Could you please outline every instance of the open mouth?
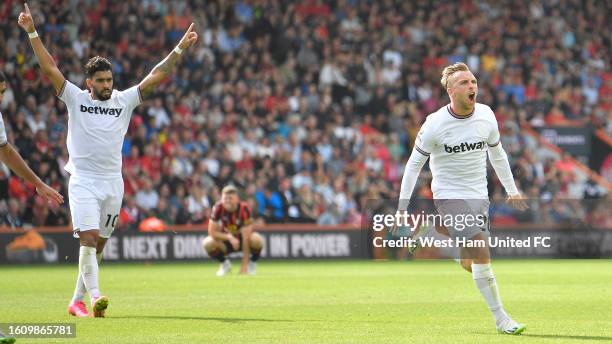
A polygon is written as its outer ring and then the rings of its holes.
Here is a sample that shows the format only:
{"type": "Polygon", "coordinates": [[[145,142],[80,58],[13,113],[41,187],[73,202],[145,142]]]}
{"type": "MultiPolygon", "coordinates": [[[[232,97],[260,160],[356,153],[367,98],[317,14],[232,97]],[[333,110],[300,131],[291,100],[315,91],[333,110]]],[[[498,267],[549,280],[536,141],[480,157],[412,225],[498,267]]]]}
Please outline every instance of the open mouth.
{"type": "Polygon", "coordinates": [[[468,96],[469,99],[472,103],[475,99],[475,93],[469,93],[468,96]]]}

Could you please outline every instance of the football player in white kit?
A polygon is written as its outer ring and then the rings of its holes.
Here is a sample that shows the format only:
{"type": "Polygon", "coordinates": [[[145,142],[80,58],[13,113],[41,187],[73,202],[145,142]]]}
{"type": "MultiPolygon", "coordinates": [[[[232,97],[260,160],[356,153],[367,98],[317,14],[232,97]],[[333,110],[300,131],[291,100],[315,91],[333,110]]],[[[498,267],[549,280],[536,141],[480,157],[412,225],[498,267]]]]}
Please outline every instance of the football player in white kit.
{"type": "MultiPolygon", "coordinates": [[[[57,205],[63,203],[63,197],[55,190],[43,182],[29,167],[18,152],[13,147],[8,141],[2,115],[0,112],[0,162],[4,163],[14,172],[22,178],[32,184],[35,188],[37,193],[48,201],[55,202],[57,205]]],[[[7,83],[5,75],[0,71],[0,103],[7,88],[7,83]]]]}
{"type": "Polygon", "coordinates": [[[32,47],[42,71],[50,80],[60,99],[65,102],[68,112],[68,125],[67,146],[69,154],[69,161],[65,168],[70,174],[69,187],[69,201],[74,233],[80,240],[79,271],[75,291],[68,309],[70,314],[80,317],[89,316],[83,300],[85,292],[89,294],[94,317],[103,317],[109,301],[107,297],[101,294],[98,282],[98,267],[106,241],[116,227],[123,196],[122,163],[121,151],[124,138],[128,128],[133,109],[165,79],[170,75],[183,52],[197,41],[198,35],[194,32],[192,23],[174,50],[149,73],[139,84],[124,91],[113,90],[112,64],[107,60],[98,56],[91,58],[86,65],[87,90],[83,90],[65,79],[53,59],[44,46],[36,31],[29,8],[25,3],[25,10],[19,14],[18,24],[28,33],[32,47]]]}
{"type": "MultiPolygon", "coordinates": [[[[486,173],[486,165],[487,153],[495,171],[509,196],[508,202],[517,209],[524,210],[527,206],[515,184],[506,153],[502,147],[496,118],[490,107],[476,102],[478,91],[477,80],[464,63],[456,63],[443,69],[441,82],[450,97],[450,103],[427,117],[417,136],[414,148],[408,161],[402,179],[398,212],[406,211],[419,174],[426,161],[430,158],[430,167],[432,174],[432,189],[435,206],[441,215],[473,214],[486,216],[486,224],[458,229],[445,227],[446,235],[487,243],[488,219],[488,195],[486,173]]],[[[471,272],[476,285],[484,298],[495,320],[497,329],[500,333],[511,334],[521,334],[527,326],[516,322],[504,311],[490,262],[489,247],[466,247],[460,249],[462,267],[471,272]]]]}

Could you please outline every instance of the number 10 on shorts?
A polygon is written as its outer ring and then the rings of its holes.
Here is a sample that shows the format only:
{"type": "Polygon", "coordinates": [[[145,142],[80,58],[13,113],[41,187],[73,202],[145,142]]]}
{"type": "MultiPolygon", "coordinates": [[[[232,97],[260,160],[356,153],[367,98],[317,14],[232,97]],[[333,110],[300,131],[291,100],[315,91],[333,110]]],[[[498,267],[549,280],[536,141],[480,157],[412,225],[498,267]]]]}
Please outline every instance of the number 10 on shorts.
{"type": "Polygon", "coordinates": [[[108,214],[107,217],[106,224],[105,222],[105,227],[109,228],[109,227],[114,229],[117,223],[118,218],[118,214],[113,216],[112,214],[108,214]]]}

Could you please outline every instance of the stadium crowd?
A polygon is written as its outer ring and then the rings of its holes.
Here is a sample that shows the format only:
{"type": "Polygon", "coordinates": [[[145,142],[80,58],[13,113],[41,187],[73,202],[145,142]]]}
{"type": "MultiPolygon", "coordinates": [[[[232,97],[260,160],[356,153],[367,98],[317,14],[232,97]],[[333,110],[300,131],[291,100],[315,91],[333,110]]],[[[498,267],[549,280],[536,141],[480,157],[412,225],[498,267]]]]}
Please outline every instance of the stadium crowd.
{"type": "MultiPolygon", "coordinates": [[[[202,39],[184,58],[172,79],[167,81],[162,90],[135,110],[123,149],[125,194],[119,225],[124,229],[135,229],[143,218],[154,216],[169,224],[203,223],[207,218],[223,184],[238,184],[257,217],[266,222],[358,223],[366,199],[397,199],[403,169],[416,134],[426,115],[449,102],[438,81],[444,65],[464,60],[479,79],[479,102],[489,104],[495,111],[519,189],[532,198],[593,198],[602,196],[592,181],[576,178],[572,161],[544,154],[535,140],[523,130],[526,126],[594,124],[612,133],[611,25],[604,10],[607,1],[533,1],[400,1],[316,0],[294,1],[261,0],[243,1],[70,1],[31,2],[39,33],[68,80],[84,88],[83,64],[95,54],[109,58],[114,64],[114,86],[121,90],[137,83],[169,52],[193,20],[202,39]]],[[[44,181],[67,194],[66,109],[38,68],[26,36],[16,24],[21,1],[7,0],[0,5],[0,67],[8,77],[9,89],[0,105],[10,141],[44,181]]],[[[8,226],[69,224],[68,204],[55,208],[34,195],[34,190],[4,168],[0,168],[0,223],[8,226]]],[[[432,197],[426,172],[415,191],[419,197],[432,197]]],[[[494,174],[490,173],[490,194],[499,199],[505,194],[494,174]]]]}

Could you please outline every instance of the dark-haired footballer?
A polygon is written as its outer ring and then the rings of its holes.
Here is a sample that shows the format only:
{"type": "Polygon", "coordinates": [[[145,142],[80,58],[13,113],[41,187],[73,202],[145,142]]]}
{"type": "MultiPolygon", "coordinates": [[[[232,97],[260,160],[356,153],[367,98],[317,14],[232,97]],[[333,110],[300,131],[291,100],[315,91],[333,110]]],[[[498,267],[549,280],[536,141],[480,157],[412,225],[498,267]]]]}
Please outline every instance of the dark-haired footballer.
{"type": "Polygon", "coordinates": [[[258,233],[253,231],[251,210],[247,203],[240,201],[236,187],[232,185],[228,185],[222,189],[222,199],[214,205],[208,227],[208,235],[204,240],[203,244],[204,248],[211,257],[220,261],[221,265],[216,276],[223,276],[229,273],[231,269],[231,264],[227,255],[233,252],[242,251],[243,255],[240,273],[242,274],[247,273],[253,275],[256,273],[256,262],[263,248],[263,238],[258,233]]]}
{"type": "Polygon", "coordinates": [[[68,122],[67,145],[69,160],[65,168],[70,174],[68,192],[74,235],[80,240],[79,263],[79,271],[74,294],[68,308],[69,313],[78,317],[89,316],[83,300],[85,293],[89,293],[94,317],[104,317],[109,300],[101,294],[98,281],[99,265],[106,242],[116,226],[123,196],[122,163],[121,149],[133,111],[173,70],[183,51],[193,45],[198,39],[192,23],[174,50],[149,73],[139,84],[124,91],[113,90],[112,64],[106,59],[98,56],[91,58],[85,66],[87,90],[83,90],[65,79],[51,56],[44,46],[36,31],[30,11],[26,3],[25,8],[19,15],[18,24],[28,33],[32,47],[42,71],[50,80],[59,98],[66,104],[68,112],[68,122]]]}

